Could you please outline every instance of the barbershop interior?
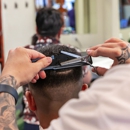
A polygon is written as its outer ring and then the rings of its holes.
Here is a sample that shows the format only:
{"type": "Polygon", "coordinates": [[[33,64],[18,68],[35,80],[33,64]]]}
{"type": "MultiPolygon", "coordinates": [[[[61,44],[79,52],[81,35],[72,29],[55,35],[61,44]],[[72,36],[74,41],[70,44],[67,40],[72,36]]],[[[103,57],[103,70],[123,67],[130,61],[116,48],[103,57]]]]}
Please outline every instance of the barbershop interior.
{"type": "MultiPolygon", "coordinates": [[[[37,33],[36,20],[36,16],[39,10],[43,8],[52,8],[58,11],[62,16],[63,22],[64,24],[60,36],[60,43],[68,46],[72,46],[80,51],[84,55],[86,52],[86,50],[95,45],[102,44],[107,40],[113,37],[115,37],[125,41],[130,42],[130,0],[0,0],[0,73],[1,73],[7,58],[10,49],[14,49],[18,47],[26,47],[27,45],[31,45],[32,37],[37,33]]],[[[22,86],[17,90],[19,95],[19,99],[16,106],[17,111],[16,112],[17,124],[20,130],[39,130],[39,123],[35,114],[33,115],[27,107],[25,102],[27,102],[24,95],[22,86]],[[32,117],[28,116],[30,112],[32,117]],[[38,127],[33,127],[37,125],[38,127]],[[23,114],[27,114],[26,116],[23,114]]],[[[102,57],[92,57],[92,62],[93,60],[92,66],[87,66],[87,72],[90,71],[90,77],[88,76],[89,84],[95,80],[100,77],[96,74],[91,71],[92,67],[97,66],[108,68],[112,65],[113,61],[107,57],[102,57]]]]}

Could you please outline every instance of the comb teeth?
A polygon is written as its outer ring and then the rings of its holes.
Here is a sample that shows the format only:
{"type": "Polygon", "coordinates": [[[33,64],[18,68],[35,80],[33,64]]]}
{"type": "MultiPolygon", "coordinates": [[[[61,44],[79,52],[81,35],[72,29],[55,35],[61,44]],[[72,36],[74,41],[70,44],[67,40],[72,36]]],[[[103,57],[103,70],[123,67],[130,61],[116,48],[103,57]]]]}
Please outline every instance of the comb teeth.
{"type": "Polygon", "coordinates": [[[77,58],[67,61],[60,63],[61,66],[68,65],[76,63],[81,62],[80,58],[81,60],[80,56],[79,58],[77,58]]]}
{"type": "Polygon", "coordinates": [[[81,56],[68,52],[64,51],[61,51],[61,53],[72,57],[77,58],[81,56]]]}

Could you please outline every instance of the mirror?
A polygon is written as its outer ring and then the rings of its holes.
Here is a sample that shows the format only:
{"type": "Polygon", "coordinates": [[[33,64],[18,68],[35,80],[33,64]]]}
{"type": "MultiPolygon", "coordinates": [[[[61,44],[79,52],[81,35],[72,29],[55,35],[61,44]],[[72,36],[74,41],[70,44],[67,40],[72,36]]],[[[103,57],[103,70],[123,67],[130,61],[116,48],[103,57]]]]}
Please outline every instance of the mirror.
{"type": "Polygon", "coordinates": [[[75,7],[74,9],[75,4],[75,0],[35,0],[36,10],[36,11],[41,8],[44,7],[52,7],[60,11],[63,16],[64,23],[63,34],[71,34],[69,33],[74,34],[76,33],[76,28],[75,13],[75,7]]]}
{"type": "Polygon", "coordinates": [[[39,8],[44,7],[52,7],[58,10],[62,13],[64,20],[64,25],[63,34],[76,34],[74,33],[80,34],[84,34],[97,33],[97,4],[95,0],[35,0],[36,10],[36,12],[39,8]]]}

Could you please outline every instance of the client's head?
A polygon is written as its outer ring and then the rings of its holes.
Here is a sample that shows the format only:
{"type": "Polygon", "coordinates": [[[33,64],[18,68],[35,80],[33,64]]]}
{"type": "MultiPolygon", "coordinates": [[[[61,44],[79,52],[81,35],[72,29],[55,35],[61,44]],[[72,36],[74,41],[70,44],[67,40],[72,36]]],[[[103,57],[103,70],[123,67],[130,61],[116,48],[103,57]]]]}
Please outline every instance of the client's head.
{"type": "Polygon", "coordinates": [[[36,18],[36,22],[37,30],[38,34],[42,37],[52,37],[59,38],[61,31],[62,25],[63,27],[63,20],[61,15],[59,11],[52,8],[43,8],[39,10],[38,10],[36,18]]]}
{"type": "MultiPolygon", "coordinates": [[[[29,87],[30,91],[27,91],[26,94],[27,99],[29,103],[29,106],[32,111],[34,111],[38,118],[42,127],[46,129],[49,125],[51,120],[52,120],[58,117],[58,112],[62,105],[70,99],[74,98],[78,98],[78,94],[81,89],[82,89],[82,84],[84,88],[85,87],[87,86],[83,85],[83,80],[82,67],[80,66],[81,67],[76,67],[63,69],[55,70],[45,70],[46,74],[46,78],[44,79],[40,79],[35,83],[29,83],[29,87]]],[[[76,49],[67,47],[68,46],[60,45],[51,45],[41,48],[40,50],[44,55],[49,56],[55,55],[59,55],[61,50],[73,53],[79,55],[80,55],[79,52],[76,51],[76,49]]]]}

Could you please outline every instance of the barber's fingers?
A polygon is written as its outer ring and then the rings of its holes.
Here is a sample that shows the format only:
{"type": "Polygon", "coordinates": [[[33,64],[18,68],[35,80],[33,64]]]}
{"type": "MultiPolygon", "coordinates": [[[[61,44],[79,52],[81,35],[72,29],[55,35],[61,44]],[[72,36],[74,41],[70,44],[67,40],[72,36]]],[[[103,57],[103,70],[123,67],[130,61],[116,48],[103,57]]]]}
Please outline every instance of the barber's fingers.
{"type": "Polygon", "coordinates": [[[95,50],[103,45],[101,44],[94,46],[89,48],[88,50],[95,50]]]}
{"type": "Polygon", "coordinates": [[[38,81],[36,79],[32,79],[31,83],[36,83],[38,81]]]}
{"type": "Polygon", "coordinates": [[[101,47],[114,48],[118,47],[122,49],[122,48],[126,48],[128,44],[127,42],[121,41],[117,43],[111,42],[109,42],[102,44],[97,45],[88,49],[93,50],[95,50],[101,47]]]}
{"type": "Polygon", "coordinates": [[[28,54],[30,58],[30,59],[34,59],[39,58],[39,59],[45,57],[47,57],[41,53],[34,50],[29,51],[31,50],[29,48],[28,50],[28,54]]]}
{"type": "Polygon", "coordinates": [[[46,73],[44,71],[40,71],[39,73],[39,77],[42,79],[46,78],[46,73]]]}
{"type": "Polygon", "coordinates": [[[32,83],[36,83],[39,78],[43,79],[46,78],[46,73],[44,71],[40,71],[31,81],[32,83]]]}
{"type": "MultiPolygon", "coordinates": [[[[107,40],[102,44],[99,44],[95,46],[90,48],[92,50],[94,50],[104,45],[106,45],[106,43],[112,43],[114,47],[115,45],[115,43],[125,43],[125,42],[119,39],[115,38],[111,38],[107,40]]],[[[117,44],[116,45],[117,47],[117,44]]]]}
{"type": "Polygon", "coordinates": [[[121,55],[122,54],[122,50],[121,49],[113,48],[109,48],[101,47],[95,50],[87,50],[87,53],[92,56],[95,57],[102,56],[112,58],[112,59],[121,55]]]}
{"type": "MultiPolygon", "coordinates": [[[[93,47],[89,48],[89,50],[95,50],[101,47],[113,48],[118,47],[119,47],[120,45],[115,43],[116,44],[110,43],[106,43],[108,44],[103,44],[97,45],[93,47]]],[[[121,46],[123,46],[123,48],[125,46],[126,46],[125,44],[124,46],[122,44],[121,46]]]]}
{"type": "Polygon", "coordinates": [[[107,40],[106,39],[105,43],[110,43],[111,42],[115,43],[119,42],[123,42],[123,40],[116,38],[111,38],[107,40]]]}
{"type": "Polygon", "coordinates": [[[46,78],[46,73],[42,70],[40,70],[46,67],[52,62],[52,59],[50,57],[45,57],[39,60],[37,62],[33,63],[33,66],[35,69],[39,69],[38,71],[40,73],[36,74],[36,76],[31,81],[32,83],[36,83],[39,78],[39,77],[43,79],[46,78]],[[38,68],[36,68],[37,66],[38,68]],[[39,67],[41,68],[39,69],[39,67]],[[35,66],[34,65],[35,65],[35,66]],[[40,66],[41,66],[41,67],[40,66]]]}
{"type": "Polygon", "coordinates": [[[52,58],[51,57],[47,57],[41,53],[39,52],[34,51],[36,50],[31,50],[34,52],[30,52],[30,58],[32,59],[36,59],[38,56],[39,60],[37,62],[33,63],[33,66],[35,70],[38,69],[37,72],[40,72],[33,78],[32,82],[36,82],[39,78],[40,75],[40,78],[44,79],[46,76],[45,72],[40,70],[48,66],[48,64],[49,66],[52,61],[52,58]]]}
{"type": "Polygon", "coordinates": [[[123,42],[113,43],[109,42],[111,43],[102,44],[101,48],[102,47],[111,48],[118,48],[122,49],[127,47],[128,44],[127,44],[123,42]]]}
{"type": "Polygon", "coordinates": [[[106,72],[108,69],[100,67],[97,67],[94,69],[91,70],[96,73],[100,76],[103,76],[106,72]],[[96,69],[96,70],[95,71],[95,69],[96,69]]]}
{"type": "Polygon", "coordinates": [[[42,69],[48,66],[48,64],[49,66],[52,61],[52,58],[50,57],[45,57],[38,60],[38,61],[32,64],[34,69],[37,71],[35,72],[38,72],[42,69]]]}
{"type": "Polygon", "coordinates": [[[37,80],[39,79],[39,75],[37,74],[35,77],[36,81],[37,80]]]}

